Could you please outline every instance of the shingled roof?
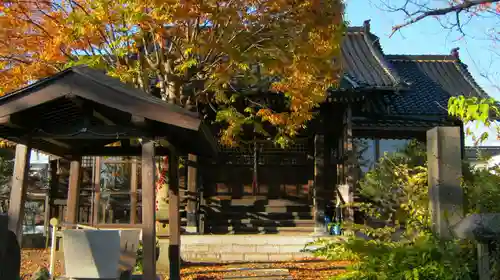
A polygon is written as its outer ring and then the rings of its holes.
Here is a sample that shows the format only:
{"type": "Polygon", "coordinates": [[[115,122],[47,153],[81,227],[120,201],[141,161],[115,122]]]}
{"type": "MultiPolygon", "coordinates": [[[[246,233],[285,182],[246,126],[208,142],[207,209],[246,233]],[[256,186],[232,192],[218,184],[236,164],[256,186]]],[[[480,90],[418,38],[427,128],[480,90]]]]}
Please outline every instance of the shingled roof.
{"type": "Polygon", "coordinates": [[[447,106],[449,98],[462,95],[469,97],[487,97],[487,95],[475,81],[467,69],[466,65],[462,63],[454,50],[455,55],[390,55],[386,56],[387,60],[391,63],[408,85],[410,90],[398,95],[386,96],[390,101],[390,108],[391,112],[396,114],[427,115],[440,115],[447,114],[447,106]]]}
{"type": "Polygon", "coordinates": [[[345,68],[344,79],[341,84],[341,89],[368,89],[391,90],[402,85],[402,82],[398,74],[386,60],[377,36],[373,35],[370,31],[369,21],[365,21],[364,27],[352,27],[348,28],[342,47],[342,62],[345,68]]]}

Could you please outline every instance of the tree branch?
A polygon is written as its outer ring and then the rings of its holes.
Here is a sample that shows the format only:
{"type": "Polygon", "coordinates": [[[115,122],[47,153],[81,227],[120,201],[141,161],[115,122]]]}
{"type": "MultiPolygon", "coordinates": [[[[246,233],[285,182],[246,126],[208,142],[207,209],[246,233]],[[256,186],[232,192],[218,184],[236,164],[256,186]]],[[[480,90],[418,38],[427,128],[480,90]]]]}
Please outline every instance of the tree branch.
{"type": "Polygon", "coordinates": [[[414,13],[410,14],[405,9],[404,11],[407,15],[411,15],[409,20],[401,24],[396,25],[392,28],[392,32],[390,37],[396,32],[405,27],[420,21],[428,17],[437,16],[441,16],[449,14],[454,12],[458,14],[463,11],[482,4],[486,4],[491,3],[500,2],[500,0],[464,0],[463,2],[451,5],[449,7],[443,8],[430,9],[426,11],[418,11],[414,13]]]}

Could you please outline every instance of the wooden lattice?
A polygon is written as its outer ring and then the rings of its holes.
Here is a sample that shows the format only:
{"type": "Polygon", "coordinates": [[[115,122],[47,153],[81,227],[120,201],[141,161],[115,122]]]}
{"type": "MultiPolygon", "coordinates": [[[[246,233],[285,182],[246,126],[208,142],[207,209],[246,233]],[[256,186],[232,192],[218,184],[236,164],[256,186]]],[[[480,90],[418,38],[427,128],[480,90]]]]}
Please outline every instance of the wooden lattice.
{"type": "Polygon", "coordinates": [[[272,141],[258,141],[236,147],[220,147],[220,157],[217,164],[233,165],[238,166],[253,166],[255,157],[257,157],[258,165],[305,165],[310,163],[308,154],[310,148],[308,144],[308,139],[299,139],[285,149],[275,145],[272,141]]]}

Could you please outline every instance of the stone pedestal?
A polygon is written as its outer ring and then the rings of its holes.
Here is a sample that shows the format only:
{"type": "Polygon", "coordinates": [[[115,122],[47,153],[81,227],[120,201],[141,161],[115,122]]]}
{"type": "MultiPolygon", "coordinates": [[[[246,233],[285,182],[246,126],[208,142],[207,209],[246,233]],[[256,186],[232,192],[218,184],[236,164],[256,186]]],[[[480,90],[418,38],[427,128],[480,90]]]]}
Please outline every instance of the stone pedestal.
{"type": "Polygon", "coordinates": [[[452,233],[451,228],[459,222],[460,222],[464,215],[463,208],[463,191],[460,184],[462,175],[461,138],[459,127],[437,127],[427,131],[427,152],[428,164],[429,186],[429,195],[432,224],[433,228],[441,238],[452,238],[452,233]]]}
{"type": "Polygon", "coordinates": [[[65,276],[70,278],[95,279],[115,279],[119,277],[120,249],[120,238],[119,231],[115,230],[63,230],[63,236],[65,267],[65,276]]]}
{"type": "Polygon", "coordinates": [[[494,280],[491,278],[489,246],[490,242],[495,242],[499,240],[500,236],[500,213],[484,213],[480,214],[473,214],[469,215],[462,220],[455,226],[453,228],[453,233],[459,238],[473,240],[477,242],[477,255],[479,280],[494,280]]]}

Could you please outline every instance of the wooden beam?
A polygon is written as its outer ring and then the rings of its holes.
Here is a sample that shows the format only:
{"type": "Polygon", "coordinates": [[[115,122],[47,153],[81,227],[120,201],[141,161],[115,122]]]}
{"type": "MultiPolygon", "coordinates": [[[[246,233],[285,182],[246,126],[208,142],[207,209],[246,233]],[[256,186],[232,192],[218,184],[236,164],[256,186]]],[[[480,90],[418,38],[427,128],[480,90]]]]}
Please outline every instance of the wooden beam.
{"type": "Polygon", "coordinates": [[[94,110],[93,111],[93,116],[98,119],[101,120],[104,124],[112,126],[116,124],[108,118],[104,116],[98,112],[94,110]]]}
{"type": "Polygon", "coordinates": [[[40,139],[50,143],[65,149],[71,150],[71,146],[70,145],[60,141],[54,139],[48,138],[42,138],[40,139]]]}
{"type": "Polygon", "coordinates": [[[170,233],[169,254],[170,280],[180,280],[180,247],[181,243],[180,234],[180,209],[179,186],[179,158],[175,153],[171,153],[168,157],[169,163],[169,174],[168,172],[169,180],[168,179],[169,186],[168,190],[169,208],[169,229],[170,233]]]}
{"type": "Polygon", "coordinates": [[[22,237],[23,233],[22,228],[24,217],[24,213],[27,188],[31,149],[27,146],[22,144],[16,144],[15,159],[12,181],[8,214],[9,219],[8,224],[8,229],[16,234],[20,246],[22,246],[22,237]]]}
{"type": "Polygon", "coordinates": [[[138,167],[137,158],[133,157],[131,164],[131,172],[130,185],[131,183],[130,198],[131,202],[130,203],[130,223],[133,224],[137,223],[137,202],[138,178],[137,173],[138,167]]]}
{"type": "Polygon", "coordinates": [[[131,118],[131,123],[132,123],[139,126],[145,126],[146,124],[146,119],[144,117],[132,115],[131,118]]]}
{"type": "Polygon", "coordinates": [[[142,219],[143,231],[142,235],[143,247],[143,280],[156,280],[156,227],[155,188],[155,152],[154,141],[149,140],[142,143],[142,161],[141,165],[142,175],[142,219]]]}
{"type": "MultiPolygon", "coordinates": [[[[85,148],[80,150],[80,153],[85,155],[94,156],[141,156],[142,152],[141,147],[129,146],[131,147],[99,147],[85,148]]],[[[169,151],[167,147],[156,147],[155,154],[159,156],[168,155],[169,151]]]]}
{"type": "Polygon", "coordinates": [[[69,183],[68,188],[67,205],[66,218],[65,222],[69,224],[76,224],[77,220],[80,192],[80,187],[81,165],[81,157],[76,157],[71,160],[70,165],[69,183]]]}
{"type": "Polygon", "coordinates": [[[187,184],[188,200],[186,210],[187,226],[196,228],[197,224],[196,211],[196,205],[197,183],[198,173],[197,156],[189,153],[188,157],[187,180],[187,184]]]}
{"type": "Polygon", "coordinates": [[[165,135],[155,135],[143,130],[131,127],[119,125],[82,125],[74,126],[61,126],[47,131],[39,129],[35,129],[35,131],[29,134],[33,139],[44,138],[49,138],[61,140],[62,139],[117,139],[115,140],[124,139],[128,139],[138,137],[138,138],[145,137],[150,137],[157,136],[155,137],[167,136],[165,135]]]}

